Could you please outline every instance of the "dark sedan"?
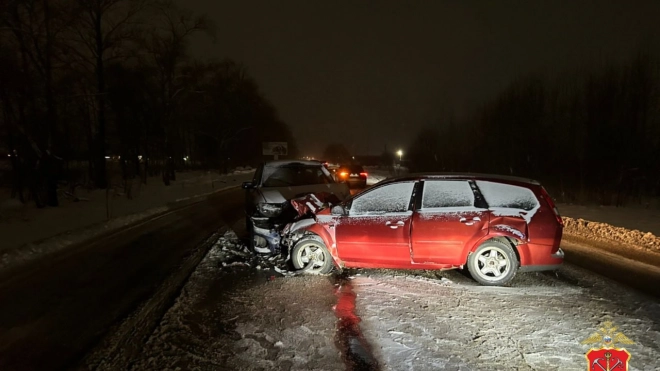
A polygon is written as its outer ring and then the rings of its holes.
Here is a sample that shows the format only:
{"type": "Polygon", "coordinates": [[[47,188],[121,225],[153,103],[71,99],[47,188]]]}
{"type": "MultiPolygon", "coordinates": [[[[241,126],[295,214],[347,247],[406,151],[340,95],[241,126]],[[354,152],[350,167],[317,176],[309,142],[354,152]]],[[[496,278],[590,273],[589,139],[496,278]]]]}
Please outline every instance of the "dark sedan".
{"type": "Polygon", "coordinates": [[[253,181],[244,183],[243,187],[246,191],[246,220],[251,246],[257,253],[279,253],[280,230],[296,216],[296,211],[291,207],[289,200],[313,193],[319,198],[326,200],[343,200],[349,196],[350,192],[346,184],[335,182],[327,168],[317,161],[272,161],[262,164],[256,171],[253,181]]]}
{"type": "Polygon", "coordinates": [[[367,179],[368,175],[362,166],[358,165],[349,165],[340,167],[336,172],[337,181],[347,183],[350,187],[361,188],[365,188],[367,184],[367,179]]]}

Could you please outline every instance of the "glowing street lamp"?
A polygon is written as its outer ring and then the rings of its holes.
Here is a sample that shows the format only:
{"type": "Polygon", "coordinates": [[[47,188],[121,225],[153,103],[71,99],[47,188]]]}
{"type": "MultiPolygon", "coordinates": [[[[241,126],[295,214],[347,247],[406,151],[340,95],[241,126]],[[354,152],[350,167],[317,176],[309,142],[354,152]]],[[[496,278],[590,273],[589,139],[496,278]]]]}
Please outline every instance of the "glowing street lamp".
{"type": "Polygon", "coordinates": [[[402,159],[403,151],[401,150],[399,150],[398,149],[397,154],[399,156],[399,160],[401,163],[402,159]]]}

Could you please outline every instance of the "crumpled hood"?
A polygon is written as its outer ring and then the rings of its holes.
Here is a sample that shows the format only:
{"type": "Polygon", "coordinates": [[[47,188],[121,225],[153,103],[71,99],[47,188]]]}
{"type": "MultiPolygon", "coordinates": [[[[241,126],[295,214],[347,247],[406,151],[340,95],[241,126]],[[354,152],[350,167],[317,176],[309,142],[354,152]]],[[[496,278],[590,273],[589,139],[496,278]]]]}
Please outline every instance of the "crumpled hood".
{"type": "Polygon", "coordinates": [[[325,192],[321,192],[307,195],[293,199],[290,202],[293,207],[297,211],[299,216],[304,216],[310,214],[315,214],[327,209],[332,205],[339,203],[341,200],[336,195],[325,192]]]}

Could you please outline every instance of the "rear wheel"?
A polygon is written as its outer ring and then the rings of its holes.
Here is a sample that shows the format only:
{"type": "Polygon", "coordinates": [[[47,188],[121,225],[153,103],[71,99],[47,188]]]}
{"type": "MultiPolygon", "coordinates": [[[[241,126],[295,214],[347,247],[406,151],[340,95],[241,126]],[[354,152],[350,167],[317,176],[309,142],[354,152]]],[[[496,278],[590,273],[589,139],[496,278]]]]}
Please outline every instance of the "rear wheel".
{"type": "Polygon", "coordinates": [[[298,270],[302,270],[306,273],[315,274],[326,274],[331,272],[333,268],[333,260],[331,255],[323,243],[315,238],[311,237],[307,237],[297,242],[292,251],[291,258],[293,266],[298,270]]]}
{"type": "Polygon", "coordinates": [[[511,246],[502,242],[494,240],[490,240],[485,242],[477,248],[475,252],[471,254],[468,259],[468,270],[471,276],[482,285],[493,286],[500,286],[508,284],[514,277],[517,272],[519,264],[515,252],[511,246]]]}

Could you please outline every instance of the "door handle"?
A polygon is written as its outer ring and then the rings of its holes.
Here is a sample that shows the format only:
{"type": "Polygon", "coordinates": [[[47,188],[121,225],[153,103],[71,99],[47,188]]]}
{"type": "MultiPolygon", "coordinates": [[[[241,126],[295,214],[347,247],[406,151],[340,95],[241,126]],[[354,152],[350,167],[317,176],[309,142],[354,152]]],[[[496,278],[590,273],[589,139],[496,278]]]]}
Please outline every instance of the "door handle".
{"type": "Polygon", "coordinates": [[[468,219],[464,217],[462,217],[458,220],[462,223],[469,226],[474,225],[476,221],[480,221],[482,220],[478,217],[471,218],[473,219],[469,221],[468,220],[468,219]]]}
{"type": "Polygon", "coordinates": [[[402,221],[399,221],[394,224],[392,222],[388,221],[384,224],[392,229],[396,229],[405,225],[406,224],[402,221]]]}

